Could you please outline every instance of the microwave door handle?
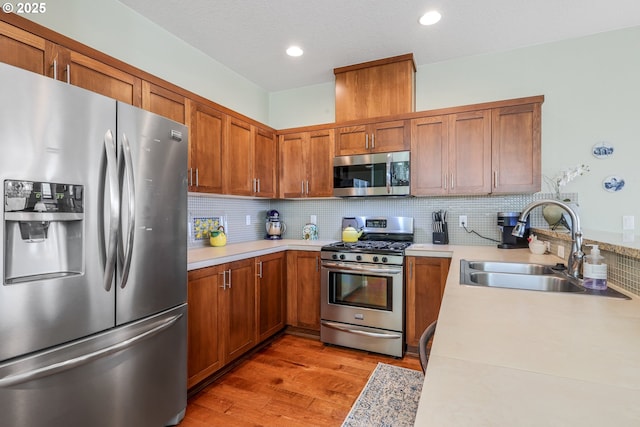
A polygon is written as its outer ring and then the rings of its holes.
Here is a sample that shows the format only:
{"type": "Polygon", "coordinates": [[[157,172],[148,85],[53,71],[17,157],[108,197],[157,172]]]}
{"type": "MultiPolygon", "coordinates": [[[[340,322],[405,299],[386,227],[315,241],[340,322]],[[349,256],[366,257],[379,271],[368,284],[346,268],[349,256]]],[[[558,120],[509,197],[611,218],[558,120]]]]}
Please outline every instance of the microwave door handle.
{"type": "Polygon", "coordinates": [[[133,173],[133,163],[130,143],[125,133],[123,133],[122,140],[123,145],[122,150],[124,152],[125,174],[127,178],[128,198],[127,202],[128,214],[128,219],[126,251],[124,258],[123,269],[123,273],[120,287],[125,289],[130,271],[133,249],[135,225],[135,185],[133,173]]]}
{"type": "Polygon", "coordinates": [[[386,166],[386,184],[387,194],[391,194],[391,169],[392,157],[393,159],[392,153],[388,153],[387,155],[386,166]]]}
{"type": "Polygon", "coordinates": [[[108,292],[111,288],[115,271],[117,245],[119,222],[119,213],[120,209],[118,191],[117,166],[116,145],[111,130],[107,130],[104,136],[104,142],[106,158],[106,177],[109,183],[109,231],[105,243],[105,248],[106,256],[103,283],[104,289],[108,292]]]}

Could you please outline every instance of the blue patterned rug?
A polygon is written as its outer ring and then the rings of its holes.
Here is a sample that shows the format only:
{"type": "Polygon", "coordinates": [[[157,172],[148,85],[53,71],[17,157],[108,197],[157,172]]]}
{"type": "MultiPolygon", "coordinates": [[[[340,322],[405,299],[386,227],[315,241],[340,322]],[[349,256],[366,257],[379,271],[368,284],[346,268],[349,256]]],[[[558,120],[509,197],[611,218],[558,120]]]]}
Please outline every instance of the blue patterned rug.
{"type": "Polygon", "coordinates": [[[383,363],[379,363],[344,421],[341,427],[352,427],[413,426],[419,402],[424,376],[422,372],[383,363]]]}

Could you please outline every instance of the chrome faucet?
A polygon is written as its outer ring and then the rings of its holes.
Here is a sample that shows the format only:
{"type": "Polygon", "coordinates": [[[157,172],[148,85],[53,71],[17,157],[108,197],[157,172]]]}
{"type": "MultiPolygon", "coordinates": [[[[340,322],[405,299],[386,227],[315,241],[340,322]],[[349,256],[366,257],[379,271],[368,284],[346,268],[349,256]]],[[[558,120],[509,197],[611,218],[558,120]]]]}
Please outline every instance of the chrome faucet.
{"type": "Polygon", "coordinates": [[[567,204],[558,200],[548,199],[543,199],[532,202],[524,208],[519,218],[517,223],[512,232],[512,236],[523,237],[525,230],[526,220],[530,213],[534,208],[548,204],[556,205],[566,211],[569,215],[571,219],[571,232],[572,246],[571,253],[568,260],[568,274],[578,279],[582,279],[582,268],[585,254],[582,251],[583,238],[580,226],[580,219],[576,212],[567,204]]]}

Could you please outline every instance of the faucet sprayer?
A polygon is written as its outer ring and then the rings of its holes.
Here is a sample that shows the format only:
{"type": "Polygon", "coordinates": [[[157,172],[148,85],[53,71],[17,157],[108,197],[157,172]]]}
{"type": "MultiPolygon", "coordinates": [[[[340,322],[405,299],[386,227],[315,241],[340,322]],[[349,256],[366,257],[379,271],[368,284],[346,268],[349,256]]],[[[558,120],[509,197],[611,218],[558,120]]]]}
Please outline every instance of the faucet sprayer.
{"type": "Polygon", "coordinates": [[[583,240],[580,225],[580,220],[578,214],[574,211],[572,207],[565,203],[554,199],[542,199],[531,203],[524,208],[519,218],[517,223],[512,232],[512,236],[523,237],[525,230],[526,221],[530,213],[534,208],[548,204],[556,205],[566,211],[569,215],[571,219],[571,232],[572,246],[571,253],[568,260],[568,274],[576,278],[582,278],[582,265],[585,254],[581,249],[583,240]]]}

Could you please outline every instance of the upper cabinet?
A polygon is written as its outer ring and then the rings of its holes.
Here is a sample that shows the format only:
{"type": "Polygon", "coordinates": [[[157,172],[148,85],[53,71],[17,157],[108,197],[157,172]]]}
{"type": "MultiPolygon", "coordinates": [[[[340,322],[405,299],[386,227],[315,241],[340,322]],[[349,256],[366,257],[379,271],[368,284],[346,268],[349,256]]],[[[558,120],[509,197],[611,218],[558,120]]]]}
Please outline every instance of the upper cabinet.
{"type": "Polygon", "coordinates": [[[411,120],[411,178],[413,195],[435,195],[509,193],[532,193],[540,190],[541,147],[540,142],[540,120],[542,96],[512,101],[514,105],[508,105],[510,101],[498,101],[495,107],[468,111],[457,111],[445,114],[422,117],[411,120]]]}
{"type": "Polygon", "coordinates": [[[333,195],[333,175],[334,133],[332,129],[304,132],[280,135],[279,144],[279,197],[284,198],[317,197],[328,197],[333,195]]]}
{"type": "Polygon", "coordinates": [[[493,178],[492,193],[531,193],[540,191],[541,187],[541,103],[536,103],[522,105],[501,107],[492,110],[492,172],[493,178]]]}
{"type": "Polygon", "coordinates": [[[261,197],[273,198],[277,197],[277,161],[278,157],[277,140],[275,132],[258,127],[255,127],[254,138],[253,153],[254,157],[253,168],[253,182],[254,195],[261,197]]]}
{"type": "Polygon", "coordinates": [[[409,121],[405,120],[395,120],[397,121],[377,122],[365,125],[341,127],[336,129],[336,155],[340,156],[358,154],[362,154],[410,150],[410,130],[409,121]]]}
{"type": "Polygon", "coordinates": [[[43,75],[53,76],[52,62],[50,60],[51,53],[54,45],[42,38],[8,24],[0,21],[0,57],[2,62],[33,72],[43,75]]]}
{"type": "Polygon", "coordinates": [[[412,54],[398,56],[334,69],[335,78],[336,122],[365,119],[412,112],[415,110],[415,66],[412,54]]]}
{"type": "Polygon", "coordinates": [[[188,99],[181,95],[146,81],[142,81],[142,108],[146,110],[183,124],[189,124],[189,120],[188,99]]]}
{"type": "Polygon", "coordinates": [[[198,191],[212,193],[221,193],[223,186],[223,164],[222,149],[226,118],[225,114],[206,105],[196,102],[190,102],[189,150],[188,171],[189,191],[198,191]]]}

